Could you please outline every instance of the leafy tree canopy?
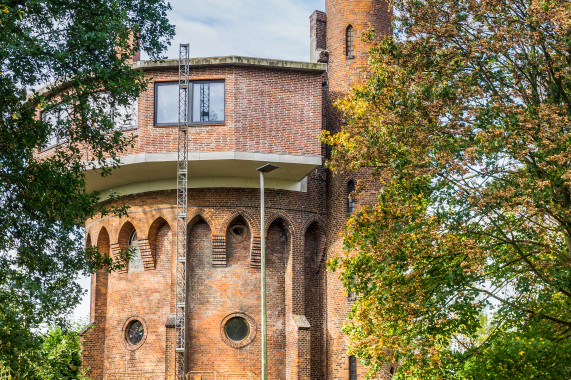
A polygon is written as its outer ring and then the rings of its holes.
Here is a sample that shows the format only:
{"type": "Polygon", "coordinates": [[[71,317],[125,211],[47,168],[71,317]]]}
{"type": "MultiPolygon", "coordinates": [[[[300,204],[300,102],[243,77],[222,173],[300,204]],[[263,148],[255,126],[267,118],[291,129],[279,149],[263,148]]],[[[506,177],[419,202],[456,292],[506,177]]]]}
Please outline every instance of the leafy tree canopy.
{"type": "Polygon", "coordinates": [[[323,139],[334,147],[329,165],[335,172],[368,168],[373,174],[373,184],[380,189],[377,202],[362,208],[349,220],[344,248],[352,253],[331,263],[340,269],[346,287],[359,296],[345,330],[350,340],[350,350],[371,367],[371,374],[380,371],[387,361],[399,363],[398,379],[567,379],[571,377],[571,2],[564,0],[395,0],[395,35],[387,37],[365,36],[373,41],[367,79],[337,104],[346,116],[346,124],[336,133],[324,133],[323,139]]]}
{"type": "MultiPolygon", "coordinates": [[[[31,380],[57,380],[61,379],[80,380],[85,380],[89,379],[85,375],[85,370],[82,366],[80,339],[79,335],[80,327],[69,324],[62,326],[53,326],[44,334],[40,336],[41,344],[33,347],[24,354],[20,356],[19,360],[25,362],[25,365],[19,365],[17,378],[23,378],[31,380]]],[[[0,378],[4,379],[12,375],[13,371],[0,361],[0,378]]]]}
{"type": "MultiPolygon", "coordinates": [[[[95,213],[98,195],[86,193],[81,158],[84,154],[103,168],[104,175],[116,162],[117,155],[130,144],[131,138],[115,129],[109,108],[129,105],[146,85],[143,73],[132,69],[129,63],[135,52],[142,48],[153,58],[158,58],[175,31],[165,16],[170,6],[162,0],[31,0],[23,1],[1,0],[0,5],[0,357],[16,373],[24,371],[23,361],[16,359],[41,341],[35,329],[42,324],[59,322],[62,312],[68,311],[77,303],[82,292],[75,280],[79,272],[85,273],[110,262],[108,257],[101,257],[91,250],[84,253],[82,232],[78,226],[95,213]],[[47,156],[41,149],[55,138],[60,142],[47,156]]],[[[100,212],[116,211],[99,208],[100,212]]]]}

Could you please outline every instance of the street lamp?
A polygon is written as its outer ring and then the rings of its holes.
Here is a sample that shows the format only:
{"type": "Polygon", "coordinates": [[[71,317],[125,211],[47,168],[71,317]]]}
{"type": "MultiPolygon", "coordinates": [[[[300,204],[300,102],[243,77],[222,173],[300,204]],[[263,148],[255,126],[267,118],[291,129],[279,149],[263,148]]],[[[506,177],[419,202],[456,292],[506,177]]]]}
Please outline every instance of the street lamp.
{"type": "Polygon", "coordinates": [[[260,202],[261,224],[261,302],[262,324],[262,380],[268,380],[267,348],[267,326],[266,319],[267,315],[266,310],[266,270],[265,239],[265,210],[264,187],[264,174],[279,168],[280,167],[269,163],[257,168],[260,174],[260,202]]]}

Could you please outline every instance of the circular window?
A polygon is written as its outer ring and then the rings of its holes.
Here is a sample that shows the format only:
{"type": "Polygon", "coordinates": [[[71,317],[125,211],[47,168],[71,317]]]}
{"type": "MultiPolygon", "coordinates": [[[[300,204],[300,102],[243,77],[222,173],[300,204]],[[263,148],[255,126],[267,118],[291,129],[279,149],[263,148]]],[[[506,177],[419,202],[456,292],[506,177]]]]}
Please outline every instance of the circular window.
{"type": "Polygon", "coordinates": [[[220,328],[220,332],[222,340],[231,347],[238,348],[244,347],[251,343],[255,339],[256,333],[255,321],[248,315],[242,312],[235,312],[223,318],[220,328]]]}
{"type": "Polygon", "coordinates": [[[239,224],[235,225],[230,228],[230,233],[237,243],[241,243],[242,242],[246,239],[247,235],[247,230],[246,226],[239,224]]]}
{"type": "Polygon", "coordinates": [[[246,319],[240,316],[230,318],[225,324],[224,327],[224,331],[227,337],[231,340],[237,342],[241,341],[247,338],[249,334],[250,329],[246,319]]]}
{"type": "Polygon", "coordinates": [[[133,320],[135,321],[130,322],[125,332],[125,339],[130,345],[135,346],[139,344],[142,340],[144,336],[144,327],[142,323],[138,320],[133,320]]]}

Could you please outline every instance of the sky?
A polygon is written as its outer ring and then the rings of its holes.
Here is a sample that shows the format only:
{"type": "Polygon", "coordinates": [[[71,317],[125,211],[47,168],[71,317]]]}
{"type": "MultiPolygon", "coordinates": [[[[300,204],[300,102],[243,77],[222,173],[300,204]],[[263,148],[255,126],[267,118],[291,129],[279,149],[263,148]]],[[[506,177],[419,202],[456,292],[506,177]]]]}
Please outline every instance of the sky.
{"type": "MultiPolygon", "coordinates": [[[[309,18],[314,10],[324,10],[325,0],[171,0],[172,9],[168,14],[170,22],[176,27],[176,33],[166,54],[166,58],[179,58],[179,43],[190,43],[190,58],[236,55],[242,56],[300,61],[309,61],[309,18]]],[[[76,321],[88,321],[90,304],[89,292],[90,278],[80,278],[80,284],[87,291],[80,305],[73,311],[72,319],[76,321]]],[[[142,58],[147,59],[143,53],[142,58]]]]}
{"type": "Polygon", "coordinates": [[[176,27],[176,35],[167,53],[167,58],[178,58],[179,43],[190,43],[190,57],[205,57],[235,55],[266,58],[309,61],[309,17],[315,9],[324,10],[325,0],[186,0],[172,0],[171,5],[173,10],[169,12],[169,19],[176,27]]]}

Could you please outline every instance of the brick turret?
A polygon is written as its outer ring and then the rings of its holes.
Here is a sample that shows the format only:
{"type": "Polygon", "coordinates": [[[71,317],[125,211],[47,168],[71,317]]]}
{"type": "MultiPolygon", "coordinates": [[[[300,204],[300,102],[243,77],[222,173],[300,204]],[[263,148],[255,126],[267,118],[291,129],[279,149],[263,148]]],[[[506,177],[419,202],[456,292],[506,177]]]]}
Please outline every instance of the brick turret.
{"type": "MultiPolygon", "coordinates": [[[[346,94],[350,89],[361,81],[367,64],[370,45],[360,40],[362,35],[367,30],[372,29],[379,35],[391,33],[391,14],[385,1],[381,0],[326,0],[326,47],[328,58],[327,85],[325,99],[326,128],[333,132],[338,131],[342,121],[342,114],[332,105],[335,101],[346,94]]],[[[345,380],[362,379],[367,371],[356,360],[348,356],[346,337],[340,332],[350,310],[355,298],[345,293],[337,273],[327,272],[327,294],[326,308],[327,332],[327,371],[326,378],[333,380],[345,380]]],[[[339,233],[344,231],[350,209],[349,193],[354,187],[355,182],[367,176],[363,171],[333,176],[328,172],[327,191],[327,259],[343,255],[342,240],[339,233]]],[[[366,198],[363,194],[356,201],[358,207],[375,199],[372,191],[366,198]]]]}

